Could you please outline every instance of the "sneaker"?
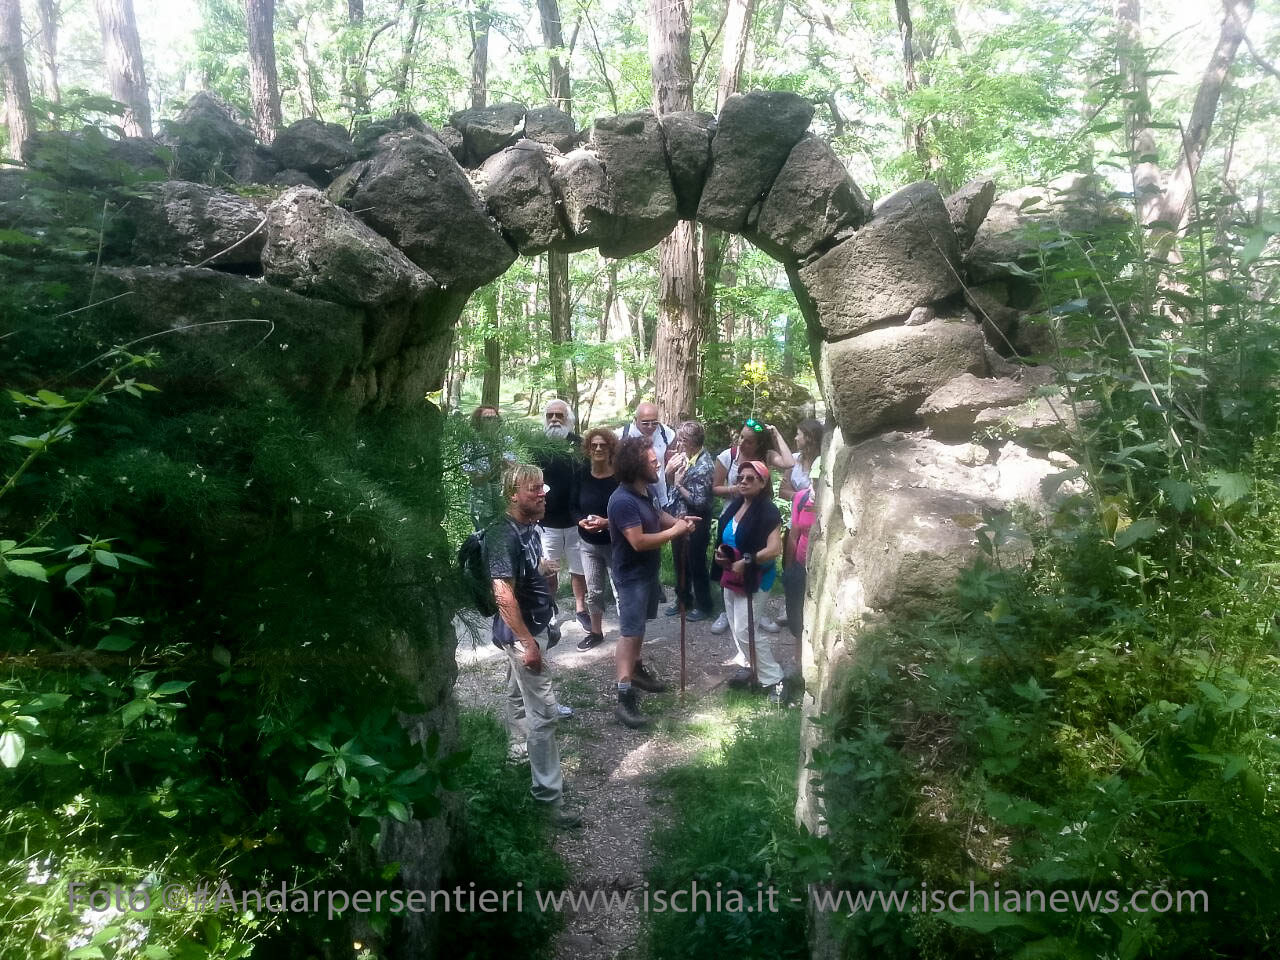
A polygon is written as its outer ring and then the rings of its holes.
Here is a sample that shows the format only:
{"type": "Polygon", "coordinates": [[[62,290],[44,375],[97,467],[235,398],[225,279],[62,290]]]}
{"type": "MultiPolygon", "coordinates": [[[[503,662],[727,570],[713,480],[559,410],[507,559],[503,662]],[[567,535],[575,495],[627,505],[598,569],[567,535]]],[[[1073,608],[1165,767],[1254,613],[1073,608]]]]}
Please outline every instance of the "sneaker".
{"type": "Polygon", "coordinates": [[[776,634],[780,633],[780,625],[767,615],[760,618],[757,624],[763,631],[772,634],[776,634]]]}
{"type": "Polygon", "coordinates": [[[562,802],[546,804],[548,808],[547,815],[552,825],[557,829],[573,829],[581,826],[583,817],[580,812],[566,808],[562,802]]]}
{"type": "Polygon", "coordinates": [[[686,620],[689,622],[697,622],[705,620],[709,618],[710,614],[695,608],[690,610],[686,614],[686,620]]]}
{"type": "Polygon", "coordinates": [[[577,621],[584,631],[591,632],[592,628],[592,623],[589,613],[585,611],[579,611],[575,614],[577,621]]]}
{"type": "Polygon", "coordinates": [[[636,696],[634,689],[618,693],[618,701],[615,707],[615,718],[625,726],[634,729],[640,729],[646,727],[649,721],[640,713],[636,696]]]}
{"type": "Polygon", "coordinates": [[[558,715],[562,718],[571,718],[575,713],[571,707],[561,704],[557,704],[558,715]]]}
{"type": "Polygon", "coordinates": [[[770,705],[778,707],[785,706],[786,700],[785,681],[780,681],[769,688],[768,699],[770,705]]]}
{"type": "Polygon", "coordinates": [[[632,672],[631,683],[637,689],[649,693],[663,693],[669,689],[667,685],[661,681],[642,663],[638,662],[632,672]]]}
{"type": "Polygon", "coordinates": [[[717,618],[711,627],[711,632],[715,634],[724,634],[729,628],[729,624],[727,614],[722,612],[717,618]]]}
{"type": "Polygon", "coordinates": [[[589,632],[576,644],[576,649],[580,651],[585,651],[591,649],[604,642],[604,634],[589,632]]]}
{"type": "Polygon", "coordinates": [[[749,689],[753,686],[757,686],[755,674],[750,667],[742,667],[735,674],[731,676],[727,682],[727,686],[733,689],[749,689]]]}

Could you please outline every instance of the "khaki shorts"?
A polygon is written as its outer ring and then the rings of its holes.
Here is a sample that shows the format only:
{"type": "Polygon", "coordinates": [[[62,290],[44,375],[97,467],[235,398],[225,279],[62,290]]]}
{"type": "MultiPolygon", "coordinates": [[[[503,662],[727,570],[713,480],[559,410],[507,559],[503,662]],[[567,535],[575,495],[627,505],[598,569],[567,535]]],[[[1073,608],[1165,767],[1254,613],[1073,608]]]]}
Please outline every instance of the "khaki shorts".
{"type": "Polygon", "coordinates": [[[541,527],[541,531],[544,559],[552,559],[560,561],[560,571],[564,572],[566,568],[570,574],[582,575],[584,571],[580,548],[580,539],[577,526],[562,528],[541,527]]]}

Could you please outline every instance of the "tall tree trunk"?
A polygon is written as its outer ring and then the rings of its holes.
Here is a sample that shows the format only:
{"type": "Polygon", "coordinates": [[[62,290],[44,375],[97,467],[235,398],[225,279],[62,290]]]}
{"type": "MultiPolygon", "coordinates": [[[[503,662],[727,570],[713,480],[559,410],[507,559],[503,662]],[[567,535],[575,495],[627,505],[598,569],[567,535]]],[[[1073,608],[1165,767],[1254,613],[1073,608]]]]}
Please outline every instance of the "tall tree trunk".
{"type": "MultiPolygon", "coordinates": [[[[250,96],[255,132],[262,143],[271,143],[282,124],[274,39],[275,0],[245,0],[249,55],[250,96]]],[[[299,79],[305,84],[305,76],[299,79]]]]}
{"type": "Polygon", "coordinates": [[[21,10],[19,0],[0,0],[0,83],[3,87],[5,100],[5,117],[9,143],[9,156],[21,160],[23,145],[35,128],[22,39],[21,10]]]}
{"type": "Polygon", "coordinates": [[[472,109],[483,108],[487,102],[487,78],[488,48],[491,20],[488,3],[481,0],[471,14],[469,20],[470,29],[473,43],[470,99],[472,109]]]}
{"type": "Polygon", "coordinates": [[[136,137],[150,137],[152,133],[150,109],[143,59],[132,0],[97,0],[97,13],[101,29],[108,83],[112,97],[126,107],[122,125],[126,135],[136,137]]]}
{"type": "Polygon", "coordinates": [[[1254,0],[1223,0],[1224,19],[1218,40],[1197,92],[1189,122],[1185,127],[1180,158],[1170,178],[1157,216],[1158,220],[1180,231],[1188,220],[1194,181],[1207,146],[1221,93],[1254,9],[1254,0]]]}
{"type": "MultiPolygon", "coordinates": [[[[56,105],[61,103],[61,97],[57,61],[58,23],[58,9],[57,0],[37,0],[37,7],[40,23],[40,34],[39,51],[42,81],[42,92],[44,99],[56,105]]],[[[55,129],[59,128],[57,114],[50,114],[50,120],[55,129]]]]}
{"type": "Polygon", "coordinates": [[[1140,222],[1146,224],[1155,220],[1161,202],[1160,175],[1156,159],[1157,150],[1154,133],[1150,126],[1150,105],[1146,72],[1147,66],[1146,50],[1141,37],[1141,0],[1115,0],[1113,11],[1117,26],[1116,48],[1119,73],[1125,78],[1126,93],[1131,94],[1126,103],[1126,144],[1129,154],[1135,200],[1140,222]]]}
{"type": "MultiPolygon", "coordinates": [[[[556,385],[559,396],[571,405],[577,418],[579,406],[576,366],[567,347],[573,340],[568,253],[553,250],[547,253],[549,301],[552,342],[559,355],[556,362],[556,385]]],[[[549,74],[550,78],[549,95],[553,104],[566,113],[572,114],[571,80],[567,69],[560,61],[559,52],[564,46],[562,22],[557,0],[537,0],[544,43],[548,51],[549,74]]]]}
{"type": "Polygon", "coordinates": [[[355,118],[366,117],[370,113],[370,108],[366,67],[362,47],[364,36],[363,28],[365,19],[364,0],[347,0],[348,22],[347,52],[344,56],[343,69],[345,92],[350,101],[353,117],[353,128],[355,118]]]}
{"type": "Polygon", "coordinates": [[[393,88],[395,92],[397,104],[403,107],[408,106],[408,85],[411,72],[418,34],[420,29],[424,6],[424,0],[418,0],[414,4],[411,16],[409,30],[402,44],[401,58],[393,88]]]}
{"type": "MultiPolygon", "coordinates": [[[[740,89],[750,31],[757,0],[726,0],[723,48],[717,87],[716,112],[721,112],[728,98],[740,89]]],[[[720,231],[704,227],[702,231],[701,245],[702,289],[700,293],[700,327],[706,337],[713,342],[717,339],[719,331],[716,307],[716,293],[724,260],[726,239],[720,231]]]]}
{"type": "MultiPolygon", "coordinates": [[[[655,346],[655,398],[663,419],[668,422],[695,414],[698,385],[699,354],[701,345],[702,262],[695,223],[682,220],[668,237],[662,239],[659,250],[659,304],[655,346]]],[[[648,44],[656,113],[692,110],[693,75],[690,56],[691,0],[649,0],[648,44]]]]}
{"type": "MultiPolygon", "coordinates": [[[[470,100],[472,108],[483,108],[487,102],[487,80],[488,46],[491,23],[491,17],[487,0],[480,0],[469,15],[469,25],[473,42],[470,100]]],[[[485,337],[483,344],[485,368],[482,386],[482,402],[495,406],[499,405],[502,373],[502,359],[501,342],[499,337],[500,321],[499,286],[495,283],[492,288],[493,296],[486,304],[491,334],[485,337]]]]}
{"type": "MultiPolygon", "coordinates": [[[[902,54],[904,69],[904,87],[908,96],[920,87],[916,71],[914,28],[910,10],[909,0],[895,0],[895,5],[902,48],[902,54]]],[[[922,123],[915,123],[908,117],[904,116],[905,135],[907,148],[915,154],[920,164],[922,176],[929,177],[933,171],[933,162],[927,143],[926,126],[922,123]]]]}

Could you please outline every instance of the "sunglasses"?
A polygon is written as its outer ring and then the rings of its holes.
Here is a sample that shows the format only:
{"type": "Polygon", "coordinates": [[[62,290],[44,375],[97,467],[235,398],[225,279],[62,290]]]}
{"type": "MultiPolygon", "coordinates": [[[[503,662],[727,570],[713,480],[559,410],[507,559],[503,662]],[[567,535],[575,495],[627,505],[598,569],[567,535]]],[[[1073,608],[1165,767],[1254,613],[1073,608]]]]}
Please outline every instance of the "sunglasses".
{"type": "Polygon", "coordinates": [[[764,425],[752,418],[745,421],[745,426],[757,433],[763,432],[765,428],[764,425]]]}
{"type": "Polygon", "coordinates": [[[608,449],[608,443],[603,441],[598,442],[594,442],[589,445],[591,449],[608,449]]]}

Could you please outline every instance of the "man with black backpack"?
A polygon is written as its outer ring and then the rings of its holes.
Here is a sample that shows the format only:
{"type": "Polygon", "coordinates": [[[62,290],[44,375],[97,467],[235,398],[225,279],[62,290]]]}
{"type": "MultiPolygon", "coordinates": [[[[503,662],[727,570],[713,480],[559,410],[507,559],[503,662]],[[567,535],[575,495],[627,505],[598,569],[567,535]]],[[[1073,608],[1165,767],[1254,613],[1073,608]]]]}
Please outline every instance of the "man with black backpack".
{"type": "MultiPolygon", "coordinates": [[[[559,563],[544,559],[538,525],[545,515],[547,488],[539,467],[519,463],[506,471],[502,492],[508,507],[506,515],[484,533],[484,550],[497,609],[493,622],[493,642],[508,655],[509,712],[522,708],[532,780],[531,791],[536,801],[547,805],[553,824],[561,828],[578,826],[582,816],[563,807],[563,782],[558,745],[555,734],[559,711],[543,655],[559,638],[559,630],[554,621],[556,608],[548,576],[554,576],[559,563]]],[[[509,724],[520,719],[508,716],[509,724]]]]}

